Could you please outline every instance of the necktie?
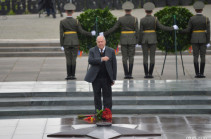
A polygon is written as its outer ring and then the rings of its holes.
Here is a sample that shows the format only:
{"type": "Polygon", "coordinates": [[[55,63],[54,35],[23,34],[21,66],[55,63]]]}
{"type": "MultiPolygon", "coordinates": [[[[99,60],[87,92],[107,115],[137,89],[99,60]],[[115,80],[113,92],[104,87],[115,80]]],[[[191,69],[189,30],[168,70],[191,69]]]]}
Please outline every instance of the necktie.
{"type": "Polygon", "coordinates": [[[103,55],[103,50],[101,48],[101,55],[103,55]]]}

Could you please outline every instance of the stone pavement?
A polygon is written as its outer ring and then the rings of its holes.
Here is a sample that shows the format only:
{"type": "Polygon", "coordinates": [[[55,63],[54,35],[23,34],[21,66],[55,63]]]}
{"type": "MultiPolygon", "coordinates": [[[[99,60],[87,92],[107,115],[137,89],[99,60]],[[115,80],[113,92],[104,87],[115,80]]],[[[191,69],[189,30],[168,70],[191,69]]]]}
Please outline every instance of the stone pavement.
{"type": "MultiPolygon", "coordinates": [[[[160,137],[120,137],[120,139],[211,139],[211,116],[207,115],[201,115],[203,116],[195,115],[156,115],[158,116],[152,115],[141,115],[143,116],[137,115],[115,115],[112,120],[113,124],[133,124],[138,125],[136,129],[141,130],[157,133],[161,133],[163,135],[160,137]]],[[[72,126],[73,125],[87,124],[81,120],[77,120],[77,116],[68,116],[70,117],[58,118],[52,118],[46,119],[48,118],[36,119],[16,119],[0,120],[0,138],[3,139],[51,139],[46,135],[63,131],[74,130],[72,126]]],[[[51,138],[54,139],[63,139],[61,138],[51,138]]],[[[89,137],[85,137],[85,139],[89,139],[89,137]]],[[[70,139],[69,137],[65,139],[70,139]]]]}
{"type": "MultiPolygon", "coordinates": [[[[24,57],[16,57],[12,58],[6,57],[2,57],[0,60],[0,82],[17,81],[63,81],[66,76],[66,72],[65,59],[64,57],[24,57]]],[[[176,71],[175,56],[171,55],[167,57],[163,76],[161,76],[162,66],[163,66],[164,56],[156,56],[156,62],[154,72],[154,80],[176,80],[176,71]]],[[[193,57],[190,55],[184,55],[183,58],[185,70],[185,77],[183,74],[182,64],[181,63],[180,56],[178,56],[178,70],[179,80],[193,80],[195,75],[193,64],[193,57]]],[[[83,81],[87,70],[88,62],[88,56],[83,56],[77,59],[76,76],[78,81],[83,81]]],[[[141,56],[135,56],[135,60],[133,72],[134,80],[144,80],[143,57],[141,56]]],[[[206,58],[205,74],[207,78],[203,79],[196,79],[199,80],[207,80],[211,79],[211,72],[208,71],[211,69],[211,57],[209,54],[206,58]]],[[[117,80],[123,80],[124,75],[122,63],[122,56],[117,56],[118,71],[117,74],[117,80]]]]}
{"type": "MultiPolygon", "coordinates": [[[[60,17],[58,14],[56,20],[51,17],[45,17],[45,15],[42,15],[40,19],[37,14],[33,14],[35,15],[15,15],[7,16],[7,20],[4,20],[4,17],[0,16],[0,43],[2,39],[12,40],[11,39],[31,40],[38,39],[46,39],[50,41],[54,38],[58,43],[59,41],[59,26],[60,20],[62,20],[66,16],[64,13],[64,17],[60,17]]],[[[139,22],[140,22],[140,18],[144,17],[145,15],[144,9],[143,8],[141,9],[135,9],[132,14],[133,15],[137,17],[139,22]]],[[[203,14],[208,17],[211,21],[211,5],[206,5],[204,9],[203,14]]],[[[113,10],[111,11],[114,16],[119,17],[124,15],[124,11],[122,10],[113,10]]],[[[196,13],[195,12],[192,6],[185,6],[185,8],[187,8],[194,14],[196,13]]],[[[81,14],[81,12],[77,12],[72,16],[75,18],[79,15],[81,14]]],[[[157,8],[154,10],[154,14],[155,13],[162,8],[157,8]]]]}

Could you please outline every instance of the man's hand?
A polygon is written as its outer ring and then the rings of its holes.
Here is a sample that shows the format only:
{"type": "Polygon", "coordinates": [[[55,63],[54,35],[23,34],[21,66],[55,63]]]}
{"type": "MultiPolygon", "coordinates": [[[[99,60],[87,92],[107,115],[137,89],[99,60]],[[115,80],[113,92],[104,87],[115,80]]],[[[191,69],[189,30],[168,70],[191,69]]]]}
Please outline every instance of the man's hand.
{"type": "Polygon", "coordinates": [[[99,35],[100,36],[104,36],[104,32],[100,32],[99,35]]]}
{"type": "Polygon", "coordinates": [[[114,80],[111,84],[112,87],[115,83],[115,82],[114,80]]]}
{"type": "Polygon", "coordinates": [[[64,51],[64,47],[62,46],[61,45],[61,50],[64,51]]]}
{"type": "Polygon", "coordinates": [[[96,35],[96,31],[94,30],[92,31],[91,32],[92,36],[95,36],[96,35]]]}
{"type": "Polygon", "coordinates": [[[178,30],[179,29],[177,25],[173,25],[174,30],[178,30]]]}
{"type": "Polygon", "coordinates": [[[211,46],[209,42],[206,46],[208,48],[211,46]]]}
{"type": "Polygon", "coordinates": [[[105,56],[106,57],[102,57],[101,60],[102,61],[108,61],[109,59],[109,57],[105,56]]]}

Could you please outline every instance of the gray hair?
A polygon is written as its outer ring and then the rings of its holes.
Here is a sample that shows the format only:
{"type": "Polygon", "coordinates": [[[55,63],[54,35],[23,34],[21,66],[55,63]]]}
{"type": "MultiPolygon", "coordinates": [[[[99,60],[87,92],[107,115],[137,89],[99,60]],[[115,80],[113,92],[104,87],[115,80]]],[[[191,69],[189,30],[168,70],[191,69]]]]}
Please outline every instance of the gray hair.
{"type": "Polygon", "coordinates": [[[99,37],[103,37],[103,38],[106,42],[106,40],[104,36],[97,36],[96,40],[96,42],[99,37]]]}

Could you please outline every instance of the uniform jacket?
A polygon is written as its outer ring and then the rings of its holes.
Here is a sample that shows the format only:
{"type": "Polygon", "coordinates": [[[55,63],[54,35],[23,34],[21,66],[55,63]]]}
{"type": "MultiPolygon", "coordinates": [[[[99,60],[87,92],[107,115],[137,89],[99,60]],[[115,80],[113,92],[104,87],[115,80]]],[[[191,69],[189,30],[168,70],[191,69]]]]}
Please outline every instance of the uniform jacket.
{"type": "Polygon", "coordinates": [[[78,32],[82,34],[86,35],[91,36],[91,33],[86,31],[82,29],[81,24],[78,22],[79,21],[71,17],[67,17],[67,18],[60,21],[60,45],[63,46],[70,45],[68,46],[73,45],[79,45],[78,35],[77,35],[78,32]],[[69,31],[73,31],[77,32],[76,34],[68,34],[64,35],[64,32],[68,32],[69,31]]]}
{"type": "MultiPolygon", "coordinates": [[[[92,83],[96,78],[100,69],[100,65],[102,64],[101,60],[100,51],[99,53],[99,49],[97,46],[92,48],[89,51],[89,56],[88,61],[91,66],[87,72],[86,76],[85,77],[85,81],[90,82],[92,83]]],[[[116,80],[117,72],[117,65],[115,53],[113,49],[106,46],[105,51],[105,56],[108,56],[109,58],[109,60],[105,62],[106,69],[108,73],[110,80],[112,81],[116,80]]]]}
{"type": "Polygon", "coordinates": [[[201,14],[197,14],[197,15],[191,17],[189,21],[188,26],[186,29],[179,31],[182,33],[186,33],[190,32],[192,33],[191,36],[191,43],[210,43],[210,23],[209,18],[206,17],[201,14]],[[192,32],[195,30],[204,30],[207,32],[192,32]]]}
{"type": "Polygon", "coordinates": [[[173,27],[168,27],[161,24],[159,22],[154,16],[150,15],[146,15],[145,17],[140,20],[140,27],[139,44],[156,44],[157,42],[157,37],[156,32],[148,33],[143,32],[146,30],[156,30],[158,28],[162,30],[168,31],[172,31],[174,30],[173,27]]]}
{"type": "Polygon", "coordinates": [[[121,34],[120,40],[120,44],[123,45],[137,44],[138,42],[138,22],[137,18],[129,14],[125,14],[127,15],[120,17],[116,23],[112,28],[105,32],[104,33],[105,37],[106,36],[111,33],[118,29],[120,27],[121,27],[121,31],[135,31],[135,33],[127,34],[121,34]]]}

